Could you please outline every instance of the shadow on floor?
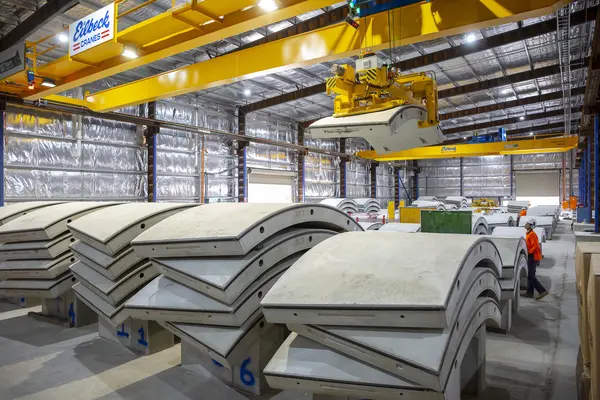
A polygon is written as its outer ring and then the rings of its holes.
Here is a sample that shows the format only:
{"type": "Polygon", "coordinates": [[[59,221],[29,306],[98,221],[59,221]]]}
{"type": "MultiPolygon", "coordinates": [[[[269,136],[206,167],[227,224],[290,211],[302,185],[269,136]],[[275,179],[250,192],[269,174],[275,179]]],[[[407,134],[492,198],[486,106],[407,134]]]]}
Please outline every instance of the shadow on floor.
{"type": "Polygon", "coordinates": [[[540,262],[538,269],[539,268],[544,269],[548,269],[553,268],[556,264],[556,258],[553,256],[547,256],[545,255],[540,262]]]}
{"type": "Polygon", "coordinates": [[[27,316],[21,316],[0,321],[0,337],[38,347],[42,347],[72,339],[93,333],[97,331],[96,323],[94,324],[79,328],[67,328],[52,324],[35,320],[27,316]]]}
{"type": "Polygon", "coordinates": [[[513,326],[511,331],[511,335],[526,342],[534,344],[549,344],[555,340],[550,335],[547,324],[559,316],[558,315],[548,318],[549,313],[557,314],[556,310],[547,311],[549,305],[533,300],[536,303],[527,304],[523,304],[518,314],[513,316],[513,326]]]}
{"type": "MultiPolygon", "coordinates": [[[[71,349],[67,349],[58,353],[40,367],[30,372],[27,379],[11,388],[11,392],[16,398],[29,395],[52,388],[64,385],[93,376],[133,360],[135,356],[122,346],[104,339],[97,338],[91,341],[82,343],[71,349]]],[[[149,396],[148,399],[156,397],[149,396]]]]}

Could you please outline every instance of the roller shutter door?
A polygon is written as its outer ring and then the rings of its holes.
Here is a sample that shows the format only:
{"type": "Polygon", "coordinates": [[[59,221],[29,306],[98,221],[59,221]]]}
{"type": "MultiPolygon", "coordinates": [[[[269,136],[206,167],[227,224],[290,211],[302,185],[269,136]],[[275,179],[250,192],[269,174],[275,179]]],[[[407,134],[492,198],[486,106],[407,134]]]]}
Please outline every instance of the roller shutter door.
{"type": "Polygon", "coordinates": [[[558,205],[560,201],[560,171],[552,170],[554,171],[516,171],[515,175],[516,181],[516,194],[517,200],[530,200],[532,205],[541,204],[554,204],[558,205]]]}

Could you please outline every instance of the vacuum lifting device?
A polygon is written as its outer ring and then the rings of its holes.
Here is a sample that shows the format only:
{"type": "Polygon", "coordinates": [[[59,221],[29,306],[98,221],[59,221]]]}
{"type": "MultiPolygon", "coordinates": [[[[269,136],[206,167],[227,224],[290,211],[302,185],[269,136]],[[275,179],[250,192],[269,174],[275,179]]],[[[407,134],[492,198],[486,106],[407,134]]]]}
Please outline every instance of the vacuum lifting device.
{"type": "Polygon", "coordinates": [[[434,78],[428,73],[418,73],[401,76],[394,67],[390,67],[391,63],[372,53],[366,53],[356,60],[356,69],[349,64],[332,66],[333,77],[329,78],[326,83],[327,94],[335,93],[334,108],[334,115],[317,121],[308,127],[313,138],[329,139],[336,138],[363,137],[380,155],[402,150],[443,143],[443,136],[439,128],[437,86],[434,78]]]}

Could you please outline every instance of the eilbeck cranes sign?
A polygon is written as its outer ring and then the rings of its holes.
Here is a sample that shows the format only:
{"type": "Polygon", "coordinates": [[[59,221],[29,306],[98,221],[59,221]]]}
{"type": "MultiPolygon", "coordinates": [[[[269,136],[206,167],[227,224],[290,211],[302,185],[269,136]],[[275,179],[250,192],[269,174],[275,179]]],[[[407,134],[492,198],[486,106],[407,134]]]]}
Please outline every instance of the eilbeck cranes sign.
{"type": "Polygon", "coordinates": [[[87,16],[73,23],[69,27],[69,55],[72,56],[82,52],[113,39],[114,35],[114,11],[115,7],[113,2],[107,6],[102,8],[87,16]]]}

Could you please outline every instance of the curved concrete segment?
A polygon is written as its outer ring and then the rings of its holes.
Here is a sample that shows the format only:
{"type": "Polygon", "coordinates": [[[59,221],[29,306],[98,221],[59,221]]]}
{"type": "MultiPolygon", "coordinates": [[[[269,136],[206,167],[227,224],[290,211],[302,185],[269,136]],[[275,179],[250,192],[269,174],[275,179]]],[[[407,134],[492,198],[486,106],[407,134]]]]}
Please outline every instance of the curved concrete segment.
{"type": "Polygon", "coordinates": [[[488,224],[490,231],[493,231],[495,228],[503,226],[507,227],[514,226],[515,222],[513,218],[510,214],[504,213],[496,213],[494,214],[484,215],[483,218],[485,218],[488,224]]]}
{"type": "MultiPolygon", "coordinates": [[[[497,227],[492,234],[493,237],[504,237],[521,238],[519,237],[525,238],[527,231],[522,227],[497,227]]],[[[545,242],[545,237],[546,237],[544,228],[534,228],[535,233],[537,234],[539,243],[545,242]]]]}
{"type": "Polygon", "coordinates": [[[113,206],[119,203],[103,202],[70,202],[50,206],[35,210],[17,218],[0,227],[0,242],[40,241],[51,240],[67,231],[67,224],[89,213],[104,207],[113,206]]]}
{"type": "Polygon", "coordinates": [[[20,242],[6,243],[0,246],[0,259],[19,260],[42,259],[50,260],[55,258],[69,250],[69,245],[76,240],[68,233],[66,233],[51,240],[43,241],[20,242]]]}
{"type": "Polygon", "coordinates": [[[411,381],[432,390],[443,391],[447,383],[462,340],[467,336],[475,334],[474,330],[489,320],[492,324],[501,322],[501,315],[496,303],[501,295],[500,283],[495,275],[487,268],[476,268],[469,279],[470,283],[465,296],[461,301],[459,314],[452,325],[443,330],[401,330],[385,328],[370,328],[298,325],[289,325],[289,329],[316,342],[329,347],[345,355],[355,358],[398,377],[411,381]],[[489,292],[491,297],[485,297],[489,292]]]}
{"type": "Polygon", "coordinates": [[[80,282],[73,284],[73,289],[78,298],[96,313],[114,326],[123,323],[128,317],[123,305],[117,307],[113,307],[85,286],[80,282]]]}
{"type": "Polygon", "coordinates": [[[125,308],[129,316],[137,319],[226,326],[240,326],[254,313],[259,309],[260,301],[282,274],[296,260],[286,260],[277,268],[272,268],[273,275],[264,278],[253,283],[244,292],[232,305],[227,305],[207,296],[162,276],[157,277],[125,302],[125,308]]]}
{"type": "Polygon", "coordinates": [[[339,210],[319,204],[263,204],[241,203],[215,203],[188,209],[166,219],[144,232],[130,243],[138,255],[150,258],[208,256],[229,256],[244,255],[264,240],[285,229],[309,224],[313,228],[319,228],[337,231],[362,231],[361,227],[351,218],[339,210]]]}
{"type": "Polygon", "coordinates": [[[121,250],[130,245],[132,239],[164,219],[192,206],[192,204],[172,203],[128,203],[106,208],[84,216],[68,224],[69,228],[75,238],[109,255],[113,256],[121,250]]]}
{"type": "Polygon", "coordinates": [[[333,236],[337,232],[320,229],[293,228],[266,240],[258,247],[241,257],[215,258],[217,257],[169,259],[157,259],[153,260],[155,267],[164,275],[170,279],[224,303],[231,304],[256,280],[286,259],[293,256],[297,257],[317,244],[333,236]]]}
{"type": "Polygon", "coordinates": [[[499,252],[502,262],[503,273],[502,277],[505,278],[512,277],[512,273],[510,276],[506,276],[505,270],[514,269],[521,255],[527,255],[527,247],[523,237],[512,237],[490,236],[490,238],[496,246],[499,252]]]}
{"type": "Polygon", "coordinates": [[[71,252],[66,252],[56,258],[49,260],[40,259],[20,260],[15,260],[5,261],[0,263],[0,280],[9,279],[52,279],[56,278],[69,270],[69,266],[76,261],[71,252]]]}
{"type": "Polygon", "coordinates": [[[496,276],[501,277],[501,260],[497,249],[489,238],[475,235],[421,233],[417,235],[408,233],[351,232],[337,235],[319,244],[302,256],[271,289],[261,304],[263,312],[270,323],[389,327],[444,328],[450,325],[455,317],[464,286],[475,267],[488,267],[496,276]]]}
{"type": "Polygon", "coordinates": [[[11,280],[0,281],[0,295],[4,295],[10,297],[28,297],[51,298],[55,298],[69,290],[72,286],[75,279],[69,271],[68,271],[54,279],[42,280],[32,280],[34,279],[21,280],[17,279],[11,280]]]}
{"type": "Polygon", "coordinates": [[[359,225],[366,231],[376,231],[380,229],[383,225],[381,222],[359,222],[359,225]]]}
{"type": "Polygon", "coordinates": [[[413,233],[420,232],[421,225],[417,223],[386,223],[377,231],[382,232],[398,232],[413,233]]]}
{"type": "Polygon", "coordinates": [[[473,214],[472,219],[472,233],[476,235],[485,235],[489,234],[490,230],[487,220],[484,217],[473,214]]]}
{"type": "Polygon", "coordinates": [[[354,200],[345,198],[329,198],[321,201],[320,204],[330,206],[338,209],[346,213],[359,213],[359,205],[354,200]]]}
{"type": "Polygon", "coordinates": [[[25,202],[17,203],[6,206],[0,207],[0,225],[3,225],[16,218],[20,217],[40,208],[46,207],[63,203],[65,203],[61,201],[35,201],[31,202],[25,202]]]}
{"type": "MultiPolygon", "coordinates": [[[[278,350],[264,370],[265,377],[272,388],[286,390],[302,390],[324,395],[347,396],[359,398],[433,400],[459,400],[460,396],[455,389],[448,386],[460,386],[460,367],[477,329],[482,325],[476,325],[481,317],[477,316],[470,322],[467,334],[461,341],[446,389],[453,394],[447,395],[427,388],[403,378],[398,377],[344,355],[293,332],[278,350]]],[[[494,301],[490,299],[481,299],[484,304],[481,309],[482,315],[491,318],[497,318],[499,311],[494,301]]]]}
{"type": "Polygon", "coordinates": [[[70,247],[74,255],[86,265],[109,279],[113,280],[117,279],[131,268],[144,259],[136,255],[132,248],[127,248],[112,257],[80,241],[75,241],[70,247]]]}
{"type": "Polygon", "coordinates": [[[247,355],[250,345],[258,339],[262,331],[266,329],[268,324],[266,322],[260,311],[257,311],[239,327],[230,327],[210,325],[203,325],[163,322],[163,326],[177,336],[186,341],[196,348],[210,355],[211,358],[231,370],[232,365],[247,355]]]}
{"type": "Polygon", "coordinates": [[[100,274],[80,261],[70,267],[71,271],[76,278],[80,282],[94,293],[112,306],[117,306],[134,291],[157,276],[158,272],[152,266],[150,262],[141,262],[131,271],[115,282],[100,274]]]}

